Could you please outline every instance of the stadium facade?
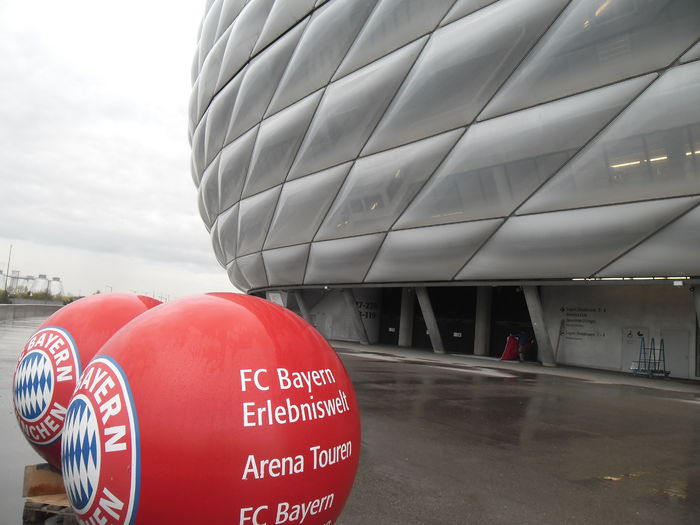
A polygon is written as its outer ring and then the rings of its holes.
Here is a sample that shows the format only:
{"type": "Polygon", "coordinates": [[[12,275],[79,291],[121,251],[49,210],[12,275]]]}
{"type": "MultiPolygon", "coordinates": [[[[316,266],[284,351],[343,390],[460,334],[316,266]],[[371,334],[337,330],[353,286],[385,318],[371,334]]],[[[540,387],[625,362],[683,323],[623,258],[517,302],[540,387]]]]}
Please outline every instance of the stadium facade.
{"type": "Polygon", "coordinates": [[[642,336],[647,347],[664,341],[666,367],[674,377],[700,378],[700,331],[700,9],[698,0],[215,0],[207,3],[192,71],[193,88],[189,112],[193,179],[199,190],[199,207],[217,258],[238,289],[275,299],[310,319],[327,337],[499,356],[507,333],[527,332],[536,338],[539,361],[626,371],[638,355],[642,336]]]}

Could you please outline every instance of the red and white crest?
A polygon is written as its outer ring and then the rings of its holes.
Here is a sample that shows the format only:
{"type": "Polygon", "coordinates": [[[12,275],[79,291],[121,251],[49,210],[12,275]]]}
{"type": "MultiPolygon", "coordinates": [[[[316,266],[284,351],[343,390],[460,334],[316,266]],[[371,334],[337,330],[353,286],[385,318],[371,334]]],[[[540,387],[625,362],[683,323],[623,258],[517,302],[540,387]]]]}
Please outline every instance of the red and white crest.
{"type": "Polygon", "coordinates": [[[67,408],[64,401],[69,399],[76,386],[80,373],[80,359],[72,337],[65,329],[54,327],[47,327],[36,332],[27,343],[20,357],[13,379],[13,397],[15,413],[23,432],[29,441],[37,445],[47,445],[54,442],[60,437],[67,408]]]}
{"type": "Polygon", "coordinates": [[[96,358],[87,366],[68,408],[61,447],[63,477],[67,495],[78,518],[86,523],[115,524],[130,524],[134,521],[138,504],[140,473],[140,456],[137,420],[128,381],[120,366],[110,357],[103,356],[96,358]]]}

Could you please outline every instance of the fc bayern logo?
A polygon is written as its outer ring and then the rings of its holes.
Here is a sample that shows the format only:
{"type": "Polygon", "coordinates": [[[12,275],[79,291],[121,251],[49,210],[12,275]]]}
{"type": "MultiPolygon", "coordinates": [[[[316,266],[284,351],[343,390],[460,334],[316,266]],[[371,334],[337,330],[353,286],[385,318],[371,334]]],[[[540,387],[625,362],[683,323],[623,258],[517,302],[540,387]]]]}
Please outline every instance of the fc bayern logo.
{"type": "Polygon", "coordinates": [[[68,408],[61,446],[63,479],[68,498],[78,518],[84,523],[118,524],[132,524],[135,518],[138,502],[140,471],[140,456],[137,418],[128,381],[121,367],[111,357],[103,356],[95,359],[87,366],[68,408]]]}
{"type": "Polygon", "coordinates": [[[48,445],[60,437],[67,409],[66,405],[71,396],[80,376],[80,361],[78,352],[71,336],[66,330],[56,327],[48,327],[40,330],[33,335],[23,350],[13,378],[13,397],[15,412],[19,423],[26,437],[32,442],[38,445],[48,445]]]}

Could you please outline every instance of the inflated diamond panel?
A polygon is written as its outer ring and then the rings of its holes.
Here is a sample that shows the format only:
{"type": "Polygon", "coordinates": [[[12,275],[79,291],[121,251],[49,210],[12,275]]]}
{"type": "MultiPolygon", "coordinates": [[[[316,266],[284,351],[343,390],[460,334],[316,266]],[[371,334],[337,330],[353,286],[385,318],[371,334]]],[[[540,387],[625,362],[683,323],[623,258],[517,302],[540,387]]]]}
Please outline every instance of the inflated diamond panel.
{"type": "Polygon", "coordinates": [[[566,279],[578,277],[637,277],[699,274],[700,180],[700,3],[696,0],[327,0],[215,0],[207,3],[192,67],[193,89],[189,108],[193,179],[198,187],[199,208],[217,257],[234,284],[243,290],[301,285],[537,279],[566,279]]]}

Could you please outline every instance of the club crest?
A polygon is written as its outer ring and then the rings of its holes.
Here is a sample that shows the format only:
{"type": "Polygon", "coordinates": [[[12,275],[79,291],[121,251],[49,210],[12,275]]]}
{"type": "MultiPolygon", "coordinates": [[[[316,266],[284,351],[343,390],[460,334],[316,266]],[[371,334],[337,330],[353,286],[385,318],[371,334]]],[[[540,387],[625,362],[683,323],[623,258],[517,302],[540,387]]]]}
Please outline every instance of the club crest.
{"type": "Polygon", "coordinates": [[[87,366],[67,410],[61,449],[63,477],[67,495],[78,518],[86,523],[133,524],[137,509],[140,469],[138,426],[132,396],[127,379],[120,366],[111,358],[103,356],[95,359],[87,366]]]}
{"type": "Polygon", "coordinates": [[[77,349],[71,336],[64,328],[48,327],[38,331],[30,338],[21,355],[13,379],[13,397],[15,413],[23,432],[30,441],[38,445],[48,445],[60,437],[67,408],[67,404],[76,386],[80,373],[80,361],[77,349]]]}

